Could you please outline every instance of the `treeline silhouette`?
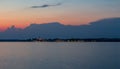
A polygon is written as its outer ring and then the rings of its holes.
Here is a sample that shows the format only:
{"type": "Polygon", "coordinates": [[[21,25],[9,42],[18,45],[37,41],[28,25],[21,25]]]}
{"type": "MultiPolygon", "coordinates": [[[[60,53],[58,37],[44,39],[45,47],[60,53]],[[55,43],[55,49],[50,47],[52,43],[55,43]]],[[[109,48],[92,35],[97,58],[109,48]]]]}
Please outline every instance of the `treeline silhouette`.
{"type": "Polygon", "coordinates": [[[5,39],[7,40],[0,40],[0,42],[120,42],[120,38],[92,38],[80,39],[76,38],[66,39],[54,38],[56,39],[48,39],[36,38],[32,38],[30,39],[26,39],[22,40],[16,39],[11,40],[13,39],[9,40],[5,39]]]}

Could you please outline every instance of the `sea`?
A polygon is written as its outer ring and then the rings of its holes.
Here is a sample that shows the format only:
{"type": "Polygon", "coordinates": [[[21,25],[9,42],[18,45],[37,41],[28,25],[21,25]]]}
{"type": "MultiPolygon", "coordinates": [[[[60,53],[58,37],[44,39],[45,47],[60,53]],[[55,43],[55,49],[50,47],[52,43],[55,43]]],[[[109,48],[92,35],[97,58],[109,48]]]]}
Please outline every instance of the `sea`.
{"type": "Polygon", "coordinates": [[[120,69],[120,42],[0,42],[0,69],[120,69]]]}

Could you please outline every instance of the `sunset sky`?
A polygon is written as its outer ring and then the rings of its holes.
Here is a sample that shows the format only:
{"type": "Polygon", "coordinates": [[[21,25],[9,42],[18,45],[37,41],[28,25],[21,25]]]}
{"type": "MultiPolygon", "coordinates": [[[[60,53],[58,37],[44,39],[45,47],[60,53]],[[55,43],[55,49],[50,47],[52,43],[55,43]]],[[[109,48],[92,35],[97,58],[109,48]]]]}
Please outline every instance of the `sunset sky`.
{"type": "Polygon", "coordinates": [[[75,25],[86,24],[90,22],[105,18],[118,17],[120,17],[120,0],[0,0],[0,30],[6,29],[7,28],[11,26],[11,25],[15,25],[16,27],[23,28],[27,26],[32,23],[40,23],[55,22],[59,22],[66,25],[70,24],[71,25],[75,25]]]}

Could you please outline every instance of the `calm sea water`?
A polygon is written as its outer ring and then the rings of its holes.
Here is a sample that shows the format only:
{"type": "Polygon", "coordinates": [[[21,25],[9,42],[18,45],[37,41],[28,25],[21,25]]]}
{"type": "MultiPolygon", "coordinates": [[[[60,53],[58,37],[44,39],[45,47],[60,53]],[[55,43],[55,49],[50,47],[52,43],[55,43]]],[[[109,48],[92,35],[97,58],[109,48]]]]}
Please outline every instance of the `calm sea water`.
{"type": "Polygon", "coordinates": [[[45,42],[41,43],[41,42],[5,42],[1,42],[0,45],[0,69],[120,69],[120,44],[119,42],[113,43],[115,42],[111,43],[107,42],[108,43],[93,43],[74,43],[58,42],[60,43],[54,42],[53,43],[45,42]]]}

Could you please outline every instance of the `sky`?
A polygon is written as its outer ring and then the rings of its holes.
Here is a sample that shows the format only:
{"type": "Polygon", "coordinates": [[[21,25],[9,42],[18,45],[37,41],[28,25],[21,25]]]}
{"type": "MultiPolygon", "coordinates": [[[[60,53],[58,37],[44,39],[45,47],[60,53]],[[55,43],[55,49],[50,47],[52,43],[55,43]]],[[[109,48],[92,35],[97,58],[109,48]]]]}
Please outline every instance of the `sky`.
{"type": "Polygon", "coordinates": [[[23,28],[31,24],[32,23],[39,23],[37,24],[52,22],[59,22],[66,25],[75,25],[88,24],[90,22],[95,21],[101,19],[115,17],[120,17],[120,0],[0,0],[0,30],[3,30],[11,26],[12,25],[14,25],[19,28],[23,28]]]}

